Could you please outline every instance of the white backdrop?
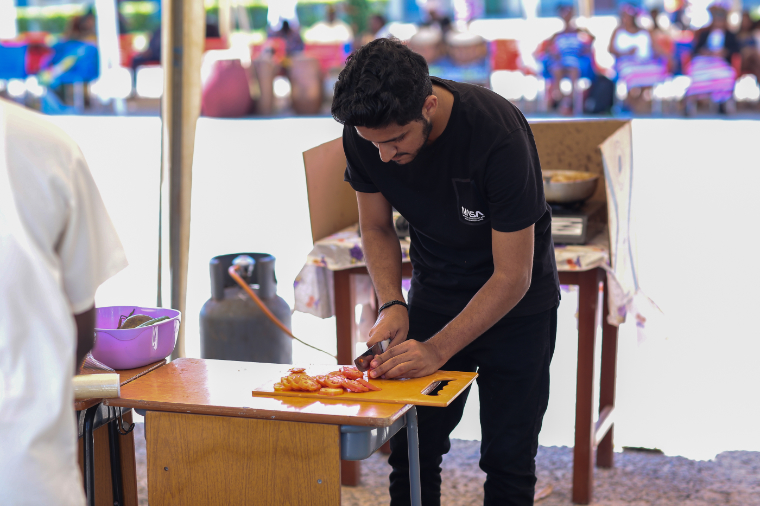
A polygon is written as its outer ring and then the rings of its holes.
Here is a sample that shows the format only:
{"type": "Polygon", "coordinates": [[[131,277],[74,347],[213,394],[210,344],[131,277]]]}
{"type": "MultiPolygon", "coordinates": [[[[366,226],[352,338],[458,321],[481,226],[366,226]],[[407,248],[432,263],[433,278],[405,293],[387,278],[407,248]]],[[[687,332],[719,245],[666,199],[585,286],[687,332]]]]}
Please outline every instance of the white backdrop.
{"type": "MultiPolygon", "coordinates": [[[[755,206],[760,179],[756,140],[760,138],[760,122],[712,120],[634,120],[634,207],[638,222],[640,279],[642,287],[665,311],[664,322],[646,343],[637,344],[635,330],[628,325],[621,328],[616,445],[656,447],[669,453],[704,459],[726,450],[760,450],[758,391],[760,387],[760,332],[757,325],[759,270],[752,259],[760,214],[755,206]]],[[[267,252],[276,255],[279,294],[293,306],[292,282],[311,246],[301,151],[340,135],[341,127],[329,118],[265,120],[216,120],[203,118],[197,129],[187,315],[188,354],[199,356],[198,311],[209,295],[208,262],[213,255],[242,251],[267,252]]],[[[101,287],[97,300],[98,305],[154,304],[160,127],[158,118],[58,117],[53,119],[80,143],[127,250],[131,266],[101,287]]],[[[560,310],[558,343],[552,369],[551,397],[540,444],[573,446],[576,340],[576,292],[565,292],[560,310]]],[[[315,344],[334,350],[334,322],[296,313],[293,320],[295,334],[315,344]]],[[[467,439],[479,439],[476,395],[471,395],[465,418],[453,435],[467,439]]],[[[320,361],[319,355],[296,343],[293,358],[298,362],[320,361]]]]}

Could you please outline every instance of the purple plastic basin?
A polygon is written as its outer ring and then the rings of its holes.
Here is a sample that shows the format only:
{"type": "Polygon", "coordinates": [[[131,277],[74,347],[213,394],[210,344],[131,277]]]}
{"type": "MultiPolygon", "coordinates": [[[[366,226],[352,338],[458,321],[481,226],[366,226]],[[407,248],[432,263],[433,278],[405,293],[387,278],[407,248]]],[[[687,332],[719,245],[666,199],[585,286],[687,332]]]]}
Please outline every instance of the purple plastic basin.
{"type": "Polygon", "coordinates": [[[177,310],[161,308],[151,308],[131,306],[113,306],[96,308],[95,337],[95,343],[91,353],[95,359],[116,370],[131,369],[144,366],[166,358],[174,349],[180,325],[181,315],[177,310]],[[170,319],[148,327],[121,330],[117,329],[121,315],[129,315],[134,308],[136,314],[143,314],[155,318],[167,315],[170,319]]]}

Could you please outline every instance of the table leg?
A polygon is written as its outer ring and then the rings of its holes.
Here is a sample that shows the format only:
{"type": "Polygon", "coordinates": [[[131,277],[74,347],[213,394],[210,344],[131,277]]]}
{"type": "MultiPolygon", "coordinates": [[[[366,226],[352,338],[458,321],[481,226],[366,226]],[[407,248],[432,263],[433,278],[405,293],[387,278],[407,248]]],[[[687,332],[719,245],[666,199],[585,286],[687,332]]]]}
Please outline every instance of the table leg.
{"type": "MultiPolygon", "coordinates": [[[[355,322],[355,297],[352,280],[352,274],[347,271],[334,271],[334,284],[338,365],[352,365],[355,352],[354,332],[355,322]]],[[[341,484],[347,486],[358,486],[360,482],[360,475],[361,465],[359,461],[341,461],[341,484]]]]}
{"type": "MultiPolygon", "coordinates": [[[[137,506],[137,484],[134,439],[134,434],[111,436],[111,429],[115,423],[105,411],[107,408],[101,404],[93,409],[92,419],[85,422],[87,415],[87,408],[81,410],[78,417],[82,428],[78,451],[79,466],[89,505],[100,506],[112,506],[116,503],[120,506],[137,506]],[[112,465],[114,456],[118,459],[116,466],[112,465]],[[114,486],[114,481],[121,492],[120,496],[114,486]],[[87,479],[89,475],[92,486],[88,485],[87,479]],[[118,468],[114,472],[113,467],[118,468]]],[[[131,424],[131,409],[123,413],[125,427],[131,424]]]]}
{"type": "Polygon", "coordinates": [[[85,411],[83,437],[84,439],[84,475],[86,499],[87,506],[95,506],[95,481],[94,458],[94,440],[93,429],[95,416],[100,405],[98,404],[89,408],[85,411]]]}
{"type": "Polygon", "coordinates": [[[354,334],[355,320],[355,296],[352,284],[352,274],[347,271],[334,271],[334,278],[335,307],[337,344],[337,357],[339,365],[352,365],[355,352],[354,334]]]}
{"type": "Polygon", "coordinates": [[[117,426],[118,420],[115,419],[108,423],[108,431],[111,469],[111,477],[113,506],[124,506],[124,498],[122,478],[121,461],[119,434],[117,426]]]}
{"type": "MultiPolygon", "coordinates": [[[[608,323],[606,318],[609,314],[608,295],[606,275],[603,279],[604,288],[602,332],[602,345],[600,391],[600,402],[599,407],[601,415],[606,406],[614,409],[616,389],[616,370],[618,335],[618,328],[608,323]]],[[[597,447],[597,466],[603,468],[610,468],[614,467],[613,437],[614,425],[612,425],[597,447]]]]}
{"type": "Polygon", "coordinates": [[[593,456],[594,444],[593,399],[594,357],[600,274],[601,268],[580,272],[578,277],[579,295],[578,328],[578,354],[576,400],[575,438],[573,476],[572,502],[579,504],[589,504],[593,491],[593,456]]]}
{"type": "MultiPolygon", "coordinates": [[[[369,275],[365,267],[347,270],[333,271],[336,325],[337,349],[338,365],[352,365],[355,357],[355,325],[355,311],[356,301],[352,279],[352,275],[369,275]]],[[[343,485],[350,486],[358,486],[360,481],[360,461],[341,461],[341,480],[343,485]]],[[[402,263],[402,278],[412,278],[412,267],[410,263],[402,263]]],[[[382,447],[380,452],[390,454],[390,447],[388,443],[382,447]]]]}
{"type": "Polygon", "coordinates": [[[421,506],[421,484],[419,454],[419,445],[416,407],[412,406],[405,415],[406,419],[406,424],[408,448],[408,453],[410,480],[411,502],[411,506],[421,506]]]}

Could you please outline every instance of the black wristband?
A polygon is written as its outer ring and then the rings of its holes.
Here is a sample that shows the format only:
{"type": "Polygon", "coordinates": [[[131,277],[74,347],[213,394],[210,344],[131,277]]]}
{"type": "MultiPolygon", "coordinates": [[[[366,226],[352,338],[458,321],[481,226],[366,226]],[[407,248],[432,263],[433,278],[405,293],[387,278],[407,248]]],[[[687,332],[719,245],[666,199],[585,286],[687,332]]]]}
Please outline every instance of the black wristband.
{"type": "Polygon", "coordinates": [[[407,310],[408,312],[408,305],[404,302],[400,300],[392,300],[388,302],[387,302],[381,306],[378,310],[378,315],[385,309],[394,305],[400,305],[404,306],[407,310]]]}

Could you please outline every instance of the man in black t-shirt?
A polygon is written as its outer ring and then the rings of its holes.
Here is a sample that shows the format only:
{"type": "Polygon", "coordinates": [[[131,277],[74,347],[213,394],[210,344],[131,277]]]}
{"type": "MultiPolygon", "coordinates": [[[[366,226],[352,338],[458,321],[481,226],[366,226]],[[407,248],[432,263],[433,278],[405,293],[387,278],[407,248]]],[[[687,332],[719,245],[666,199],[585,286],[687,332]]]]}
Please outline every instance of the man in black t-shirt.
{"type": "MultiPolygon", "coordinates": [[[[554,348],[559,287],[551,234],[551,212],[544,199],[540,166],[533,136],[525,117],[510,103],[488,89],[429,77],[425,60],[395,39],[376,39],[351,55],[335,86],[332,114],[344,126],[343,143],[347,161],[345,179],[356,190],[365,258],[382,308],[367,345],[391,338],[390,348],[372,361],[370,377],[392,378],[426,376],[438,370],[478,371],[482,426],[481,468],[486,472],[485,505],[533,504],[538,436],[548,400],[550,363],[554,348]],[[409,221],[413,274],[408,306],[404,303],[401,287],[401,252],[391,219],[393,207],[409,221]]],[[[423,505],[440,505],[440,463],[450,447],[449,435],[461,418],[468,391],[446,408],[418,408],[423,505]]],[[[406,434],[402,430],[391,441],[391,505],[409,504],[409,490],[406,434]]]]}

